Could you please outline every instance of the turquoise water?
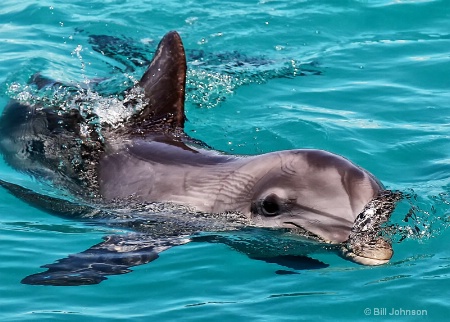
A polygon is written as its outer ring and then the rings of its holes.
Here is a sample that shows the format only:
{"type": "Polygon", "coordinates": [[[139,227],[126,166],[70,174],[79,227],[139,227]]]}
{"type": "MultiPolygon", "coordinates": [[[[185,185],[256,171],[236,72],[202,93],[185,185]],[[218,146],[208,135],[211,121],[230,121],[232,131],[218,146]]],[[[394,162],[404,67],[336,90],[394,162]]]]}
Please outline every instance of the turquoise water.
{"type": "MultiPolygon", "coordinates": [[[[391,220],[406,229],[394,236],[394,256],[389,264],[379,267],[363,267],[326,253],[316,257],[330,265],[325,269],[299,271],[296,275],[277,275],[278,265],[253,260],[221,244],[193,243],[166,250],[155,262],[134,268],[132,273],[112,277],[98,285],[74,287],[49,287],[22,285],[21,278],[39,271],[39,266],[84,250],[99,242],[111,229],[58,218],[29,206],[0,189],[0,319],[7,321],[45,320],[66,321],[92,320],[183,321],[230,320],[240,321],[359,320],[446,320],[449,314],[450,242],[449,220],[450,186],[450,62],[450,1],[155,1],[14,1],[6,0],[0,11],[0,106],[5,106],[9,96],[17,95],[35,71],[66,82],[81,83],[89,79],[110,78],[111,93],[140,77],[145,67],[117,55],[103,55],[93,49],[92,35],[107,35],[126,41],[131,52],[141,54],[140,61],[150,59],[160,37],[169,30],[178,30],[190,55],[187,100],[188,133],[218,149],[235,153],[253,154],[291,148],[318,148],[341,154],[372,172],[388,187],[406,192],[409,197],[398,206],[391,220]],[[413,214],[407,222],[403,220],[409,211],[413,214]]],[[[39,183],[0,162],[0,179],[39,188],[39,183]]]]}

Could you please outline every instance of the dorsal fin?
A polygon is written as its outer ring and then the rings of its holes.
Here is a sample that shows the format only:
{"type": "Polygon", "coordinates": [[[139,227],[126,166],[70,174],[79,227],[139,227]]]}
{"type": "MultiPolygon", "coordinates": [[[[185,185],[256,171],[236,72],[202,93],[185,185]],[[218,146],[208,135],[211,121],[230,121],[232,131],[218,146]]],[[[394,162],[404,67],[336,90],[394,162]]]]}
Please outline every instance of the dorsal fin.
{"type": "Polygon", "coordinates": [[[183,128],[185,120],[184,108],[186,73],[186,60],[184,48],[179,34],[175,31],[171,31],[164,36],[159,44],[152,61],[137,85],[144,89],[145,97],[147,102],[142,110],[132,118],[131,122],[137,122],[140,127],[150,126],[155,123],[164,123],[169,126],[183,128]]]}

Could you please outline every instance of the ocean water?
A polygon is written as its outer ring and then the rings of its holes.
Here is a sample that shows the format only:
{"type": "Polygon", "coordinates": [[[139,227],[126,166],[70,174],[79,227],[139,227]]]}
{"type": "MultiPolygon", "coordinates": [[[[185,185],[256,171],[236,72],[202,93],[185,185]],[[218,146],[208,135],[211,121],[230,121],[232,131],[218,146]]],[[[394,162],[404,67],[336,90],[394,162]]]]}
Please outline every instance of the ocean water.
{"type": "MultiPolygon", "coordinates": [[[[36,71],[61,81],[85,85],[95,79],[109,79],[102,92],[116,93],[141,76],[160,38],[169,30],[177,30],[182,36],[189,58],[186,132],[218,149],[236,154],[254,154],[292,148],[317,148],[343,155],[376,175],[388,188],[403,191],[407,197],[398,206],[390,221],[403,228],[393,236],[394,255],[390,263],[379,267],[365,267],[347,261],[331,253],[320,254],[317,258],[330,265],[326,268],[300,271],[295,274],[276,275],[279,265],[252,260],[222,244],[193,243],[168,249],[154,262],[133,268],[133,273],[114,276],[98,285],[73,287],[32,286],[19,283],[23,277],[40,271],[40,266],[86,249],[99,242],[112,229],[56,217],[28,205],[0,188],[0,320],[5,321],[77,321],[81,320],[188,321],[234,320],[239,321],[312,321],[346,320],[445,321],[450,313],[450,250],[449,208],[450,200],[450,2],[445,0],[301,1],[171,1],[5,1],[0,10],[0,111],[10,98],[27,94],[26,82],[36,71]]],[[[38,188],[43,184],[11,168],[1,159],[0,179],[38,188]]]]}

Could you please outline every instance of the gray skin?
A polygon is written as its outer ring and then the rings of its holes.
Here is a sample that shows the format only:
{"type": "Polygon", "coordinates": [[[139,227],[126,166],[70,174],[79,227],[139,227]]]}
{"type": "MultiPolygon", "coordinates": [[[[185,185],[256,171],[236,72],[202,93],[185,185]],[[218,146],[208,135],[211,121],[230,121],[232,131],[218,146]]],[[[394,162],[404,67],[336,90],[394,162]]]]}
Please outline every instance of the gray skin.
{"type": "Polygon", "coordinates": [[[347,240],[356,218],[368,202],[382,190],[380,184],[367,172],[341,157],[321,150],[294,150],[274,152],[261,155],[245,157],[222,155],[212,151],[192,147],[188,149],[152,140],[148,136],[143,140],[139,139],[125,140],[119,146],[109,147],[99,163],[100,192],[105,199],[125,198],[132,194],[141,201],[169,201],[194,207],[198,211],[217,213],[232,211],[240,212],[252,220],[255,225],[263,227],[301,228],[312,233],[327,242],[340,243],[347,240]]]}
{"type": "Polygon", "coordinates": [[[170,32],[163,38],[149,67],[136,88],[143,88],[148,104],[136,119],[127,121],[126,126],[131,130],[123,132],[115,130],[104,131],[107,144],[99,162],[98,173],[100,194],[106,199],[123,198],[133,195],[144,201],[167,201],[193,206],[197,211],[214,212],[238,211],[250,218],[254,224],[266,227],[301,228],[328,242],[339,243],[347,240],[356,217],[364,208],[384,187],[368,172],[340,156],[318,150],[299,150],[283,151],[247,157],[225,155],[192,145],[189,139],[178,139],[178,131],[184,127],[184,91],[186,72],[186,60],[181,40],[177,32],[170,32]],[[161,118],[164,126],[160,129],[161,118]]]}
{"type": "MultiPolygon", "coordinates": [[[[398,198],[385,193],[383,186],[373,175],[343,157],[321,150],[297,150],[281,151],[253,156],[227,155],[208,148],[205,144],[186,135],[184,131],[185,114],[184,109],[186,70],[186,59],[180,36],[175,32],[168,32],[161,41],[150,65],[139,82],[123,94],[125,107],[133,107],[140,101],[142,109],[117,124],[100,124],[91,121],[92,115],[83,115],[75,109],[63,110],[57,106],[45,106],[12,100],[4,110],[0,122],[0,149],[6,161],[19,170],[50,180],[84,200],[82,204],[74,204],[64,200],[40,194],[1,180],[0,185],[32,205],[64,217],[93,218],[115,218],[120,215],[113,209],[105,210],[102,206],[124,201],[173,203],[192,207],[199,212],[222,214],[226,221],[228,212],[239,212],[251,226],[288,229],[295,233],[329,243],[342,244],[344,256],[360,264],[375,265],[386,263],[392,256],[392,246],[379,236],[380,224],[388,220],[398,198]]],[[[144,264],[157,258],[157,253],[173,246],[184,244],[194,234],[205,229],[212,231],[200,221],[210,217],[198,216],[199,224],[188,216],[164,223],[167,227],[149,225],[142,234],[133,237],[113,236],[83,252],[45,266],[49,271],[28,276],[23,282],[30,284],[75,285],[100,283],[106,275],[126,273],[129,266],[144,264]]],[[[51,86],[70,88],[35,74],[31,82],[39,88],[51,86]]],[[[207,220],[220,220],[216,215],[207,220]]]]}

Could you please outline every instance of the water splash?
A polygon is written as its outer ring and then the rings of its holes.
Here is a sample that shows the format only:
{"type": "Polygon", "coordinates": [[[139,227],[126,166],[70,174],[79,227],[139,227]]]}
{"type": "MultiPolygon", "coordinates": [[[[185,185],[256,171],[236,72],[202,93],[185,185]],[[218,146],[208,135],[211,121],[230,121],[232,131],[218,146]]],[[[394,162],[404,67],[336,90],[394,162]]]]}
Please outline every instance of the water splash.
{"type": "Polygon", "coordinates": [[[16,82],[8,83],[6,92],[7,96],[24,104],[36,106],[38,110],[49,108],[53,110],[59,115],[63,115],[69,113],[73,110],[77,110],[83,118],[98,126],[102,124],[107,124],[111,126],[120,126],[121,122],[143,108],[143,104],[145,103],[143,91],[137,88],[130,89],[127,96],[115,94],[104,96],[96,91],[92,90],[92,85],[96,85],[94,82],[86,81],[81,84],[77,83],[73,84],[64,84],[51,81],[50,85],[40,88],[35,84],[23,84],[16,82]]]}
{"type": "Polygon", "coordinates": [[[393,242],[398,243],[408,239],[412,239],[420,241],[425,241],[440,235],[450,227],[450,214],[443,209],[447,209],[450,202],[448,193],[442,193],[436,196],[421,197],[412,190],[405,191],[403,201],[398,204],[396,210],[384,232],[393,242]],[[432,202],[423,199],[430,198],[432,202]],[[399,216],[397,214],[405,214],[399,216]]]}
{"type": "Polygon", "coordinates": [[[188,69],[186,89],[187,95],[186,99],[198,107],[205,108],[213,108],[218,106],[229,97],[233,95],[238,88],[245,85],[258,84],[263,84],[272,79],[279,78],[291,78],[299,76],[314,75],[320,75],[321,71],[317,69],[317,63],[302,63],[296,60],[291,60],[278,62],[261,60],[259,65],[255,65],[249,62],[235,61],[226,61],[222,63],[215,63],[208,60],[208,65],[191,63],[192,67],[188,69]]]}

